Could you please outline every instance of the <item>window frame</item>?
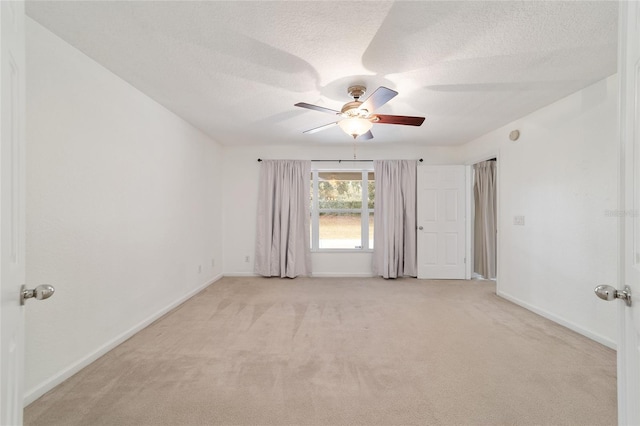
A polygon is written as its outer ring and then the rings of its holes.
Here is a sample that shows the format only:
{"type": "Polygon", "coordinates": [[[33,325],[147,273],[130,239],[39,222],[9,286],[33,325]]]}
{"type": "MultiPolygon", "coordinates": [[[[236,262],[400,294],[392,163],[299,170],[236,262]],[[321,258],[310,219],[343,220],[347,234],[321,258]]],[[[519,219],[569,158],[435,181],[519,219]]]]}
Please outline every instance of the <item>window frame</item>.
{"type": "Polygon", "coordinates": [[[369,217],[375,214],[375,208],[369,208],[368,198],[369,192],[368,184],[369,180],[368,175],[374,172],[372,163],[364,163],[356,167],[352,165],[342,165],[337,162],[331,165],[319,166],[312,166],[311,175],[311,181],[313,193],[310,211],[311,216],[310,220],[311,232],[311,252],[356,253],[370,253],[374,250],[370,248],[371,236],[369,233],[369,217]],[[362,191],[362,202],[360,209],[345,209],[319,208],[319,173],[332,173],[361,173],[362,191]],[[321,213],[359,213],[361,216],[361,236],[360,247],[348,248],[320,248],[319,227],[320,223],[319,218],[321,213]]]}

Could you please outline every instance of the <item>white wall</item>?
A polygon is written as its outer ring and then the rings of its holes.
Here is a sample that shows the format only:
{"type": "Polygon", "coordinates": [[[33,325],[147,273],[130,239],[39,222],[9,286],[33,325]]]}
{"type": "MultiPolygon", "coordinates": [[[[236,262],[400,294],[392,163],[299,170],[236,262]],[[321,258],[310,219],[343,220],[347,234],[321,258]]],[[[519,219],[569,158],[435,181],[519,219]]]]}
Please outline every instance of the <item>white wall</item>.
{"type": "Polygon", "coordinates": [[[618,148],[617,137],[617,77],[613,76],[589,87],[463,146],[466,162],[470,164],[497,154],[499,175],[498,272],[498,294],[612,347],[615,341],[615,304],[604,302],[594,296],[593,287],[602,284],[616,285],[617,239],[616,218],[605,213],[615,210],[617,205],[618,148]],[[522,137],[514,143],[507,136],[512,129],[519,129],[522,137]],[[525,226],[513,225],[515,215],[525,216],[525,226]]]}
{"type": "Polygon", "coordinates": [[[28,403],[164,312],[211,282],[222,273],[222,195],[221,150],[218,144],[27,17],[27,281],[31,286],[51,282],[56,288],[55,296],[46,301],[30,301],[26,309],[26,399],[28,403]]]}
{"type": "MultiPolygon", "coordinates": [[[[348,160],[353,158],[353,144],[345,137],[345,145],[329,145],[325,147],[295,146],[262,146],[224,147],[225,200],[224,205],[224,245],[225,249],[224,262],[225,275],[249,275],[253,273],[253,258],[255,247],[255,227],[258,192],[258,180],[260,165],[257,158],[274,159],[337,159],[348,160]],[[245,262],[245,256],[250,256],[250,262],[245,262]]],[[[357,157],[361,159],[424,159],[424,164],[460,164],[460,152],[458,148],[414,146],[386,144],[377,145],[373,142],[360,142],[357,146],[357,157]]],[[[328,253],[312,253],[312,275],[317,276],[372,276],[372,253],[328,253]]]]}

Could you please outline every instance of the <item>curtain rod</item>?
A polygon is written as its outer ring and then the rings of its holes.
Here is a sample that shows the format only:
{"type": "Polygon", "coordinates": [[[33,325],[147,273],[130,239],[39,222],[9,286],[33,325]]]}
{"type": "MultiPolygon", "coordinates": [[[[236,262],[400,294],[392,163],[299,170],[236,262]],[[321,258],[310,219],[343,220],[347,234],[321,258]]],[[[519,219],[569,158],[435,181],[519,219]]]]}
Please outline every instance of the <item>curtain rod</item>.
{"type": "MultiPolygon", "coordinates": [[[[371,162],[375,160],[364,160],[356,159],[354,160],[311,160],[309,161],[316,162],[336,162],[340,163],[344,161],[345,162],[371,162]]],[[[258,163],[264,161],[260,158],[257,159],[258,163]]],[[[422,157],[417,161],[422,162],[424,162],[423,161],[422,157]]]]}

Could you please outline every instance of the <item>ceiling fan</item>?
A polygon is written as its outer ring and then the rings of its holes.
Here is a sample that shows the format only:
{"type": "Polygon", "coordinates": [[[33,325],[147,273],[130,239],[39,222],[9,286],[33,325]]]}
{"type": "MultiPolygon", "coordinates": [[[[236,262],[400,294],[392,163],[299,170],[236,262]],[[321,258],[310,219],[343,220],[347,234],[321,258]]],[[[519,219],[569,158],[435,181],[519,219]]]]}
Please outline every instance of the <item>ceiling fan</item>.
{"type": "Polygon", "coordinates": [[[398,94],[398,92],[382,86],[377,89],[364,101],[359,101],[366,91],[366,87],[359,85],[349,86],[347,93],[353,98],[353,101],[346,103],[340,111],[302,102],[294,104],[295,106],[323,112],[342,117],[344,119],[302,132],[304,133],[315,133],[319,131],[327,129],[336,125],[340,126],[344,131],[355,139],[360,136],[363,139],[372,139],[373,135],[370,129],[374,123],[419,126],[425,121],[424,117],[401,116],[395,115],[376,114],[375,111],[398,94]]]}

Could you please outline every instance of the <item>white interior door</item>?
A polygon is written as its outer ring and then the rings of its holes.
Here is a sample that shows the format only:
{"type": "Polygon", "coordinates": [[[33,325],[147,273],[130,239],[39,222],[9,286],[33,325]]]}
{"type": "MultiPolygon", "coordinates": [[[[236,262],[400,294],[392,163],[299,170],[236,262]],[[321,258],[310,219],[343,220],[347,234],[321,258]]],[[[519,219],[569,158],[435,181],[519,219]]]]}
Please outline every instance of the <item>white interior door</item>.
{"type": "Polygon", "coordinates": [[[640,425],[640,117],[637,103],[640,99],[640,31],[638,27],[640,20],[640,8],[638,2],[620,2],[619,41],[620,115],[620,133],[622,140],[622,183],[621,212],[625,214],[621,224],[620,238],[622,247],[620,274],[621,278],[620,286],[629,286],[632,294],[632,305],[628,306],[622,301],[617,302],[619,306],[618,383],[619,425],[640,425]]]}
{"type": "Polygon", "coordinates": [[[465,166],[419,166],[417,178],[418,197],[417,201],[418,227],[418,278],[425,279],[464,279],[466,275],[465,257],[466,253],[466,191],[465,166]]]}
{"type": "Polygon", "coordinates": [[[25,245],[24,220],[24,116],[24,3],[15,1],[10,2],[2,1],[0,5],[0,101],[1,105],[0,124],[0,309],[0,425],[22,425],[23,401],[23,340],[24,326],[23,309],[20,303],[20,288],[25,279],[24,249],[25,245]]]}

